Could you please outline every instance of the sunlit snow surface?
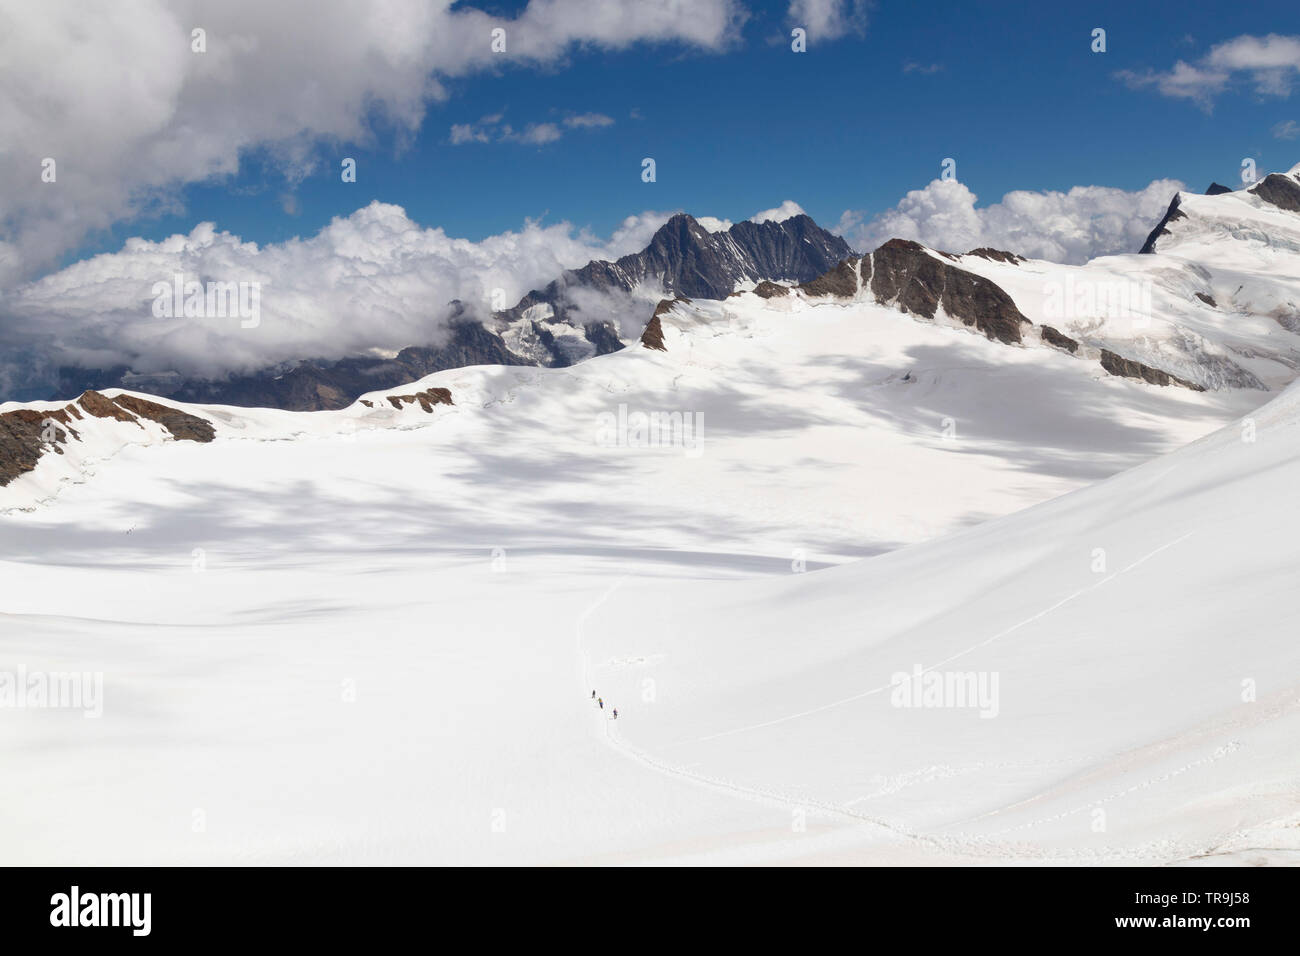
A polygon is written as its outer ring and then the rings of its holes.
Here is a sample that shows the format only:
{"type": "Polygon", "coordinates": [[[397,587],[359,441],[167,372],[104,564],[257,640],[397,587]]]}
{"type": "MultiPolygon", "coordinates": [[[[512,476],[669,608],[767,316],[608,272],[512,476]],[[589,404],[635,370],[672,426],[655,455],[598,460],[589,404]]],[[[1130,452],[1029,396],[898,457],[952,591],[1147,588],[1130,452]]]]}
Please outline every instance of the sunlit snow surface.
{"type": "Polygon", "coordinates": [[[0,492],[0,669],[103,672],[103,717],[64,710],[0,710],[0,755],[5,769],[0,854],[7,863],[697,863],[1281,862],[1296,856],[1300,665],[1294,574],[1300,550],[1300,393],[1147,387],[1051,349],[1010,347],[874,306],[744,297],[684,307],[665,319],[666,354],[635,347],[566,369],[476,368],[444,372],[337,413],[189,408],[217,422],[218,440],[205,446],[87,424],[87,442],[0,492]],[[915,667],[998,676],[996,717],[968,707],[894,707],[891,677],[915,667]],[[703,415],[698,449],[601,446],[601,423],[625,410],[703,415]],[[456,406],[391,408],[383,396],[449,387],[456,406]]]}

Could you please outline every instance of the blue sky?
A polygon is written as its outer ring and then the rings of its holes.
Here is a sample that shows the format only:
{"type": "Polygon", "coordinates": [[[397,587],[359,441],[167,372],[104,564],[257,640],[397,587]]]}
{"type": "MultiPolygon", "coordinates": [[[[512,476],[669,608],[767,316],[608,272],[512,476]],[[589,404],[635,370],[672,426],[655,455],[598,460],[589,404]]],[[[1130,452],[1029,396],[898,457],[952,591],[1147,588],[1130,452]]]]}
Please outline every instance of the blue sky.
{"type": "MultiPolygon", "coordinates": [[[[119,247],[129,235],[157,239],[207,220],[259,244],[311,233],[375,199],[403,206],[414,221],[474,240],[520,226],[526,217],[568,221],[606,235],[629,213],[676,208],[736,220],[793,198],[824,225],[834,225],[846,208],[876,213],[937,177],[943,157],[956,158],[958,177],[987,204],[1013,189],[1059,190],[1086,183],[1137,189],[1166,176],[1201,189],[1212,180],[1239,185],[1239,161],[1249,155],[1264,169],[1288,168],[1300,160],[1300,139],[1281,140],[1270,132],[1280,123],[1300,120],[1296,98],[1255,93],[1251,82],[1237,78],[1207,106],[1125,83],[1116,72],[1168,71],[1179,59],[1193,63],[1214,45],[1246,32],[1300,33],[1300,4],[1253,4],[1248,26],[1237,3],[1207,2],[1066,4],[1018,3],[917,5],[882,1],[868,8],[865,29],[791,53],[786,3],[750,4],[750,16],[729,50],[703,51],[677,43],[641,44],[625,51],[578,49],[542,69],[510,65],[445,81],[448,98],[430,104],[413,138],[376,119],[372,141],[318,144],[314,172],[291,189],[280,166],[256,148],[243,151],[239,173],[184,187],[172,214],[118,223],[61,257],[63,262],[119,247]],[[451,142],[450,128],[496,114],[516,130],[547,121],[567,130],[555,143],[451,142]],[[595,113],[614,121],[599,128],[563,128],[564,118],[595,113]],[[358,159],[358,182],[342,184],[337,163],[345,155],[358,159]],[[647,155],[657,160],[657,183],[641,183],[639,162],[647,155]],[[1107,30],[1107,52],[1091,52],[1091,30],[1107,30]]],[[[524,4],[476,4],[492,14],[513,17],[524,4]]]]}

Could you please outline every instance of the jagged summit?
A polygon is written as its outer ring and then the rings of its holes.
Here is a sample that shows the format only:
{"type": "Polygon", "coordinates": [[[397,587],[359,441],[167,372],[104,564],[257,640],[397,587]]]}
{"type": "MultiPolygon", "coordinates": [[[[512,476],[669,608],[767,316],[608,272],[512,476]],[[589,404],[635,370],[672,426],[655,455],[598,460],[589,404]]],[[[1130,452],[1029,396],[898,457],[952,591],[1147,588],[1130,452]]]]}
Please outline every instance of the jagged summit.
{"type": "Polygon", "coordinates": [[[595,260],[580,269],[568,271],[541,290],[532,291],[503,316],[512,321],[538,305],[550,306],[554,318],[565,320],[571,317],[573,290],[629,292],[641,285],[658,286],[665,295],[717,299],[729,296],[739,283],[756,283],[763,280],[798,282],[814,279],[852,252],[845,240],[823,229],[805,213],[781,221],[741,222],[724,231],[711,232],[690,214],[678,213],[658,229],[645,249],[613,261],[595,260]]]}

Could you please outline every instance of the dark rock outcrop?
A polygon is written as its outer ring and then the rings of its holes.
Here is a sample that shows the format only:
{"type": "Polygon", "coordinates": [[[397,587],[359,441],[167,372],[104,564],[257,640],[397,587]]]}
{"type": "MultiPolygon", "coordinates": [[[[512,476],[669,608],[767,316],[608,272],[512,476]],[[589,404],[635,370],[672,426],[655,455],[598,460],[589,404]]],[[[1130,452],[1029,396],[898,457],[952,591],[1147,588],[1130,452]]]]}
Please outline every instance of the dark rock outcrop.
{"type": "Polygon", "coordinates": [[[1013,253],[988,247],[981,247],[969,251],[967,255],[978,256],[993,261],[997,261],[1015,265],[1027,261],[1026,257],[1013,253]]]}
{"type": "Polygon", "coordinates": [[[1194,294],[1199,300],[1213,308],[1217,308],[1217,303],[1213,297],[1204,293],[1196,292],[1194,294]]]}
{"type": "Polygon", "coordinates": [[[853,257],[840,262],[827,272],[808,282],[800,284],[797,288],[808,296],[819,297],[823,296],[852,297],[857,293],[859,285],[859,269],[860,259],[853,257]]]}
{"type": "Polygon", "coordinates": [[[1101,356],[1101,366],[1109,373],[1116,376],[1139,379],[1151,384],[1162,386],[1176,384],[1197,391],[1205,391],[1203,387],[1131,359],[1126,359],[1111,351],[1103,349],[1101,356]]]}
{"type": "Polygon", "coordinates": [[[566,272],[543,289],[529,292],[516,306],[500,315],[509,322],[521,317],[528,308],[545,303],[551,307],[558,321],[570,321],[575,289],[600,293],[627,293],[640,284],[660,285],[670,295],[716,299],[726,298],[739,282],[761,280],[802,282],[816,278],[852,252],[845,241],[818,226],[809,216],[801,214],[780,222],[740,222],[724,232],[710,232],[688,214],[676,214],[657,231],[645,249],[612,262],[597,259],[579,269],[566,272]]]}
{"type": "Polygon", "coordinates": [[[423,411],[427,413],[432,413],[434,405],[441,404],[450,405],[454,404],[450,390],[446,388],[434,387],[421,392],[408,395],[386,395],[387,401],[400,411],[404,404],[411,404],[418,403],[423,411]]]}
{"type": "Polygon", "coordinates": [[[69,440],[78,441],[82,438],[71,422],[83,420],[82,411],[91,417],[116,421],[123,427],[138,426],[141,418],[162,424],[174,439],[206,443],[214,440],[216,432],[210,421],[180,410],[131,395],[121,395],[111,399],[93,390],[87,390],[73,403],[54,410],[18,409],[0,415],[0,487],[4,487],[22,474],[32,471],[43,454],[49,451],[62,455],[69,440]]]}
{"type": "Polygon", "coordinates": [[[1079,345],[1077,341],[1061,333],[1053,327],[1044,325],[1040,327],[1043,342],[1053,347],[1067,351],[1072,354],[1077,352],[1079,345]]]}
{"type": "Polygon", "coordinates": [[[1180,210],[1180,197],[1176,194],[1162,219],[1151,232],[1139,252],[1143,254],[1152,254],[1156,252],[1156,242],[1161,236],[1169,234],[1168,225],[1180,219],[1186,218],[1186,214],[1180,210]]]}
{"type": "Polygon", "coordinates": [[[659,317],[656,313],[648,322],[640,338],[640,343],[643,347],[667,352],[663,337],[662,326],[659,317]]]}
{"type": "Polygon", "coordinates": [[[755,295],[765,299],[786,296],[790,294],[790,287],[769,281],[765,280],[758,283],[752,291],[755,295]]]}
{"type": "Polygon", "coordinates": [[[1224,186],[1216,182],[1212,182],[1210,186],[1206,189],[1205,194],[1210,196],[1223,194],[1232,192],[1233,191],[1230,187],[1224,186]]]}
{"type": "Polygon", "coordinates": [[[113,400],[118,405],[139,417],[157,422],[167,429],[174,439],[207,443],[215,439],[216,431],[212,424],[207,420],[171,407],[152,402],[132,395],[122,395],[113,400]]]}
{"type": "Polygon", "coordinates": [[[52,450],[61,455],[64,451],[60,446],[67,443],[70,436],[76,439],[77,433],[69,426],[70,416],[67,410],[43,411],[31,409],[19,409],[0,414],[0,487],[4,487],[20,475],[33,470],[42,454],[47,450],[52,450]]]}
{"type": "Polygon", "coordinates": [[[940,307],[950,316],[984,333],[987,337],[1006,343],[1019,343],[1022,338],[1022,325],[1032,324],[1019,310],[1009,295],[993,282],[931,256],[923,246],[910,240],[892,239],[871,254],[873,272],[870,287],[874,297],[879,304],[892,304],[905,311],[933,319],[940,307]]]}
{"type": "Polygon", "coordinates": [[[647,323],[640,338],[640,342],[643,347],[654,349],[661,351],[667,351],[664,341],[661,320],[661,316],[670,311],[676,302],[690,303],[690,299],[680,296],[674,299],[662,299],[656,306],[651,318],[647,323]]]}
{"type": "Polygon", "coordinates": [[[1300,183],[1290,175],[1270,174],[1250,189],[1253,194],[1277,207],[1290,212],[1300,212],[1300,183]]]}

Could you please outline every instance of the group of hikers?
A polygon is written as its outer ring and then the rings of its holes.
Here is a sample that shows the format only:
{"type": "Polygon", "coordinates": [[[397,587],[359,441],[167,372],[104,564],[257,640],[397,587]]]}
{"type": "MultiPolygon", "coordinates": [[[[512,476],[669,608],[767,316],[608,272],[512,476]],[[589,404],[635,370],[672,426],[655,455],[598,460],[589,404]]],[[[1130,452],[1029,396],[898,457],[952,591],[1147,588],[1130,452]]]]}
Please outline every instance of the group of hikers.
{"type": "MultiPolygon", "coordinates": [[[[591,699],[596,701],[603,712],[604,706],[603,698],[599,697],[593,688],[591,696],[591,699]]],[[[612,718],[616,720],[618,717],[618,712],[616,708],[612,708],[612,718]]]]}

